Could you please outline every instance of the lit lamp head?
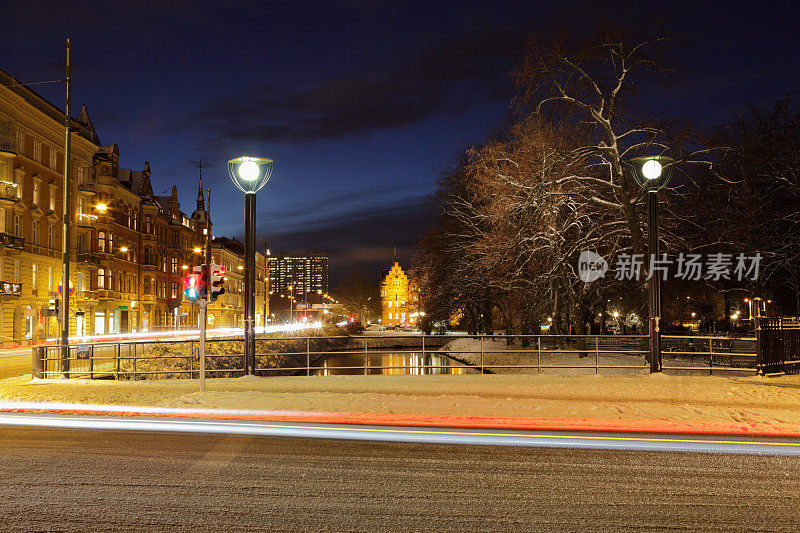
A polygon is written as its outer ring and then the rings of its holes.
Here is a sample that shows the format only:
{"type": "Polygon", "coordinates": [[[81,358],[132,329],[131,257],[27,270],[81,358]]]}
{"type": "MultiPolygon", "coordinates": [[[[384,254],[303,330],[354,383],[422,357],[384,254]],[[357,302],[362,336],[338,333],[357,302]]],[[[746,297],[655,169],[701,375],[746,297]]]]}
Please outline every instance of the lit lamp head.
{"type": "Polygon", "coordinates": [[[648,190],[658,190],[666,186],[669,182],[671,178],[674,159],[664,156],[644,156],[630,159],[630,163],[633,168],[635,177],[640,186],[648,190]]]}
{"type": "Polygon", "coordinates": [[[245,193],[254,193],[261,189],[268,181],[272,173],[273,160],[266,158],[243,156],[228,161],[228,169],[229,175],[236,186],[245,193]]]}

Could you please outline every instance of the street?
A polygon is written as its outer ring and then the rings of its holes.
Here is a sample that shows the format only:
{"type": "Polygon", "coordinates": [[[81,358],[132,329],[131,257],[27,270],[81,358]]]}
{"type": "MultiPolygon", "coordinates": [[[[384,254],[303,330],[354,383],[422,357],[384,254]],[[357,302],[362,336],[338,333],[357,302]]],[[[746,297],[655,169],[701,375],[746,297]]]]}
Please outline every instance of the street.
{"type": "Polygon", "coordinates": [[[800,517],[800,461],[794,457],[674,452],[618,451],[585,449],[397,443],[154,432],[58,429],[0,426],[0,529],[4,531],[45,530],[87,531],[132,530],[140,531],[253,530],[504,530],[571,531],[637,529],[734,530],[751,529],[790,530],[800,517]]]}

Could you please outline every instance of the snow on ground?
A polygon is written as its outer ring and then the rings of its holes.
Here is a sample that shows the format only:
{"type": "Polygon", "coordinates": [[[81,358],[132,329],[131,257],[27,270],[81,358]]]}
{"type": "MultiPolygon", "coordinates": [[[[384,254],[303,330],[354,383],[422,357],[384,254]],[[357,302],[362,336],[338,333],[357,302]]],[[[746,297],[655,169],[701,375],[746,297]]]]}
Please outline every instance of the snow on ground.
{"type": "Polygon", "coordinates": [[[0,402],[27,401],[170,407],[384,413],[401,413],[439,415],[564,418],[635,419],[787,423],[800,425],[800,376],[783,376],[778,378],[656,375],[600,375],[510,374],[430,375],[279,377],[253,377],[207,380],[207,392],[200,393],[198,380],[130,381],[92,380],[31,380],[29,376],[0,380],[0,402]]]}

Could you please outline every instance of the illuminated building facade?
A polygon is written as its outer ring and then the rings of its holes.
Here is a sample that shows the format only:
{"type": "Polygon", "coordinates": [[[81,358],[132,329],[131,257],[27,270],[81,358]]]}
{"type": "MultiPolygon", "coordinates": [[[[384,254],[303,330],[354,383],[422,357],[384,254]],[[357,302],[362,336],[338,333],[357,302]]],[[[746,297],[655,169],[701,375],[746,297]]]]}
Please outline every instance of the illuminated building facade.
{"type": "Polygon", "coordinates": [[[416,324],[418,319],[419,297],[419,292],[412,280],[409,279],[395,258],[392,266],[389,270],[382,282],[381,287],[382,311],[381,316],[381,322],[384,326],[391,327],[416,324]]]}
{"type": "MultiPolygon", "coordinates": [[[[190,268],[203,262],[202,248],[209,221],[200,181],[197,208],[190,217],[181,210],[175,185],[168,196],[154,195],[149,162],[140,170],[121,168],[119,146],[101,144],[85,106],[72,121],[71,185],[72,207],[70,264],[70,281],[74,289],[70,303],[70,335],[87,335],[197,327],[197,307],[183,300],[183,281],[190,268]]],[[[57,294],[62,275],[63,188],[64,154],[64,112],[12,77],[0,70],[0,345],[31,343],[58,335],[58,320],[48,304],[57,294]]],[[[240,297],[242,276],[235,268],[243,254],[228,248],[222,259],[235,267],[230,270],[229,298],[211,308],[227,306],[231,312],[215,314],[216,327],[241,325],[241,303],[231,299],[240,297]]],[[[259,256],[260,276],[264,277],[263,256],[259,256]]]]}

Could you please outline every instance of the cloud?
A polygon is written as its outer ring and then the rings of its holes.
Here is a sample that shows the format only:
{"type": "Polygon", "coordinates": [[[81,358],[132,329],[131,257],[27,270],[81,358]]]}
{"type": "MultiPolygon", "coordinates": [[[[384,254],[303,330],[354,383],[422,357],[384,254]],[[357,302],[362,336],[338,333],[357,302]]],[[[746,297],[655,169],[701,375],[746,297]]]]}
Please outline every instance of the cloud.
{"type": "Polygon", "coordinates": [[[318,140],[366,137],[375,131],[417,124],[439,113],[457,113],[481,103],[508,99],[510,92],[510,84],[506,74],[520,55],[524,38],[522,32],[505,30],[489,31],[433,44],[390,67],[352,75],[344,75],[298,86],[268,85],[254,86],[243,92],[214,98],[188,116],[183,123],[184,127],[202,131],[207,147],[228,143],[259,142],[305,143],[318,140]]]}

